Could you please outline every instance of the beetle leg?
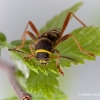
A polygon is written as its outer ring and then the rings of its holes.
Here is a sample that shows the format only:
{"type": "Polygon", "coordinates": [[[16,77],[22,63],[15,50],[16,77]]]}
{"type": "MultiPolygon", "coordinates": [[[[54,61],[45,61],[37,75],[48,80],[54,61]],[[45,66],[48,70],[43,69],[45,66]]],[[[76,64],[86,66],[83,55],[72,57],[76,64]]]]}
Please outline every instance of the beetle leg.
{"type": "Polygon", "coordinates": [[[34,35],[29,31],[27,31],[28,26],[30,25],[31,29],[35,32],[36,36],[39,36],[40,35],[34,24],[30,21],[29,21],[26,26],[26,27],[22,36],[22,41],[21,45],[15,48],[12,49],[19,49],[23,48],[23,47],[25,43],[27,33],[34,41],[35,43],[36,39],[35,35],[34,35]]]}
{"type": "Polygon", "coordinates": [[[71,34],[68,34],[64,36],[55,44],[54,48],[60,43],[66,40],[70,37],[72,37],[77,45],[80,51],[88,55],[95,57],[95,55],[83,49],[79,43],[78,42],[76,38],[71,34]]]}
{"type": "Polygon", "coordinates": [[[59,63],[59,55],[60,55],[58,50],[55,49],[51,52],[57,54],[58,56],[56,58],[56,65],[58,69],[58,70],[60,73],[60,74],[64,76],[64,73],[61,69],[59,63]]]}
{"type": "Polygon", "coordinates": [[[24,57],[23,60],[27,60],[33,58],[31,57],[35,57],[34,53],[32,47],[33,49],[32,45],[33,47],[33,43],[30,43],[29,46],[31,54],[28,54],[27,57],[24,57]]]}
{"type": "Polygon", "coordinates": [[[75,15],[71,12],[69,12],[65,20],[61,30],[60,36],[61,38],[69,22],[71,16],[72,14],[74,18],[84,26],[82,27],[86,27],[86,26],[80,19],[75,16],[77,15],[75,15]]]}

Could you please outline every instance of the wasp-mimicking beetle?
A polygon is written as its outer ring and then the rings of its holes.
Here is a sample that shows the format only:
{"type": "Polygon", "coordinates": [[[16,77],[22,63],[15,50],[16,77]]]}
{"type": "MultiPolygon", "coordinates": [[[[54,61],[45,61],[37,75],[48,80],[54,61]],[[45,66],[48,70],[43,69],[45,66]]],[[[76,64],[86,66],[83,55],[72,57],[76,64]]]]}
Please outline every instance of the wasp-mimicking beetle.
{"type": "Polygon", "coordinates": [[[69,22],[69,20],[72,14],[74,18],[75,17],[77,21],[78,21],[84,26],[82,27],[86,27],[86,25],[80,20],[71,12],[69,12],[67,16],[66,17],[66,18],[62,27],[62,29],[55,28],[47,31],[42,34],[39,33],[34,24],[33,24],[30,20],[27,24],[24,32],[22,38],[22,44],[19,46],[15,48],[11,49],[8,50],[12,50],[19,51],[18,49],[19,49],[23,48],[25,41],[27,33],[31,38],[32,38],[34,42],[29,44],[29,49],[30,47],[31,54],[27,55],[29,56],[22,58],[25,60],[29,59],[33,57],[37,59],[40,63],[40,64],[44,65],[48,64],[47,63],[50,58],[55,58],[56,60],[56,65],[60,73],[60,74],[64,75],[63,71],[60,68],[59,62],[59,58],[64,58],[75,61],[76,63],[77,61],[73,59],[66,56],[60,55],[59,51],[54,48],[60,43],[66,40],[70,37],[72,37],[80,50],[82,52],[88,55],[93,56],[95,55],[89,52],[84,50],[73,35],[70,33],[71,34],[67,34],[63,36],[62,36],[69,22]],[[30,26],[33,31],[34,31],[35,35],[29,31],[27,31],[28,26],[30,26]],[[58,55],[56,56],[51,56],[50,57],[51,53],[55,53],[58,55]],[[32,50],[34,49],[34,51],[32,50]],[[34,45],[34,48],[33,47],[34,45]]]}

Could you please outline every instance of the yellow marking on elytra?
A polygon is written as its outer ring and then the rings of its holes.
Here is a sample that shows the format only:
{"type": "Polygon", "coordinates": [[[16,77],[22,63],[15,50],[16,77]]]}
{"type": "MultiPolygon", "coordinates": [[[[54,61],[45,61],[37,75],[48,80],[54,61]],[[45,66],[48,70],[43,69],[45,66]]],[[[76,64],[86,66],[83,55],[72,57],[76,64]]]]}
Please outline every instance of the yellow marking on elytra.
{"type": "Polygon", "coordinates": [[[52,53],[48,51],[43,49],[38,49],[40,50],[36,50],[35,54],[36,52],[36,54],[40,52],[42,52],[50,54],[52,53]]]}

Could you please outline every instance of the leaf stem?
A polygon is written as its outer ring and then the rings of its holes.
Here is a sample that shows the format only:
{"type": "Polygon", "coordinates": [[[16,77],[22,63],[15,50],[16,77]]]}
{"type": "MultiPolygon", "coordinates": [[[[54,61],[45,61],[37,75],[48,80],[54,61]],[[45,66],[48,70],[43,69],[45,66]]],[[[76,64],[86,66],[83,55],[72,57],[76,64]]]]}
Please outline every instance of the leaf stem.
{"type": "Polygon", "coordinates": [[[20,100],[32,100],[32,97],[29,93],[25,92],[21,85],[19,84],[16,78],[16,70],[14,66],[9,64],[6,62],[0,59],[0,70],[2,70],[6,73],[10,83],[17,96],[19,99],[20,100]]]}

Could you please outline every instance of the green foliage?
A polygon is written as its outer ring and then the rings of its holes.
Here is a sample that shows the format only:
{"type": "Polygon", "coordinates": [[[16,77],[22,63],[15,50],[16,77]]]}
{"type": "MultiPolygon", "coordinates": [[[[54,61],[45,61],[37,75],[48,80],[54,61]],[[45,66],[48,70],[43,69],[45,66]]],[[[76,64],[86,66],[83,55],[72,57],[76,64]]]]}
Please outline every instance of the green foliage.
{"type": "Polygon", "coordinates": [[[0,56],[1,54],[1,50],[4,46],[5,48],[6,43],[6,39],[5,35],[1,32],[0,33],[0,56]]]}
{"type": "Polygon", "coordinates": [[[0,47],[5,44],[6,40],[6,36],[1,32],[0,33],[0,47]]]}
{"type": "Polygon", "coordinates": [[[47,76],[42,73],[39,73],[38,75],[32,71],[31,70],[30,75],[27,81],[27,89],[33,93],[35,92],[37,95],[39,92],[43,92],[41,93],[47,97],[47,98],[52,99],[52,95],[55,94],[56,90],[55,92],[56,88],[55,90],[56,86],[58,86],[58,82],[56,78],[57,78],[57,75],[52,73],[52,75],[50,71],[48,74],[50,75],[47,76]]]}
{"type": "MultiPolygon", "coordinates": [[[[25,61],[23,62],[27,64],[26,65],[30,67],[33,71],[30,72],[30,75],[27,81],[27,89],[32,92],[36,92],[37,93],[42,92],[46,97],[51,98],[52,94],[53,94],[56,87],[54,86],[56,86],[55,81],[57,84],[56,76],[58,73],[57,68],[55,62],[56,61],[50,60],[50,61],[47,66],[38,65],[38,62],[34,59],[30,59],[29,61],[25,61]],[[52,81],[52,86],[51,86],[47,83],[50,83],[51,85],[50,81],[51,83],[52,81]],[[44,73],[40,73],[40,71],[42,72],[44,73]],[[52,74],[55,73],[57,74],[52,74]],[[53,81],[52,79],[53,76],[53,81]],[[48,80],[45,79],[47,78],[48,80]],[[48,72],[49,70],[49,74],[48,72]],[[35,72],[37,73],[34,73],[35,72]],[[54,73],[51,73],[52,72],[54,73]]],[[[96,55],[100,55],[100,28],[98,27],[88,26],[90,27],[82,28],[82,27],[77,29],[72,32],[72,33],[76,38],[82,47],[86,50],[96,55]]],[[[65,55],[76,60],[77,60],[77,62],[82,64],[83,62],[84,64],[84,59],[90,60],[94,60],[95,58],[91,56],[85,54],[81,52],[72,38],[69,38],[69,39],[63,42],[59,45],[58,44],[57,48],[60,52],[61,55],[65,55]]],[[[76,63],[66,59],[62,59],[60,60],[61,62],[61,66],[67,67],[71,66],[71,63],[76,64],[76,63]]],[[[18,54],[20,53],[15,53],[14,51],[14,54],[17,54],[20,58],[21,60],[23,55],[18,54]]],[[[13,43],[12,41],[12,44],[20,43],[17,41],[13,43]]],[[[28,46],[27,42],[25,45],[28,46]]],[[[22,50],[25,52],[25,51],[23,48],[22,50]]]]}
{"type": "Polygon", "coordinates": [[[30,75],[27,81],[27,89],[33,93],[35,92],[36,94],[41,93],[47,97],[47,98],[52,99],[52,95],[55,94],[56,86],[58,86],[58,82],[56,78],[57,78],[57,75],[50,72],[48,72],[48,76],[47,76],[42,73],[39,73],[38,76],[35,72],[31,71],[30,74],[30,75]]]}
{"type": "MultiPolygon", "coordinates": [[[[61,100],[67,100],[66,96],[59,90],[57,89],[58,85],[59,87],[57,78],[59,75],[58,69],[57,69],[55,60],[54,59],[50,59],[50,60],[46,66],[40,65],[36,59],[34,58],[27,60],[22,60],[22,58],[27,57],[29,53],[30,55],[29,44],[30,42],[34,42],[31,40],[26,40],[25,45],[21,50],[20,52],[12,51],[10,52],[12,57],[15,61],[19,61],[20,60],[30,68],[29,78],[24,80],[26,80],[26,90],[27,90],[33,94],[34,100],[43,100],[47,100],[47,98],[50,100],[56,100],[54,99],[61,100]],[[35,97],[36,94],[36,99],[35,97]],[[45,98],[46,96],[46,99],[45,98]]],[[[100,55],[100,28],[98,27],[88,26],[90,27],[82,27],[74,30],[72,33],[76,38],[79,43],[82,47],[83,49],[94,54],[98,56],[100,55]]],[[[74,40],[70,37],[70,38],[63,42],[59,44],[56,48],[57,49],[60,51],[60,55],[69,57],[76,60],[78,63],[82,64],[84,63],[84,59],[91,60],[95,60],[95,58],[84,53],[80,51],[76,44],[74,40]]],[[[66,17],[69,11],[74,12],[83,4],[81,3],[79,3],[68,9],[63,11],[63,12],[56,16],[48,22],[47,23],[40,31],[42,33],[52,28],[61,28],[66,17]]],[[[5,36],[1,33],[0,38],[0,47],[6,46],[9,48],[13,48],[17,46],[21,45],[22,41],[20,40],[13,41],[10,43],[6,45],[6,40],[5,36]]],[[[72,63],[76,65],[77,63],[74,61],[67,59],[62,58],[61,60],[60,58],[60,66],[65,67],[70,67],[72,63]]],[[[12,98],[10,99],[6,99],[9,100],[16,100],[16,98],[12,98]]],[[[22,75],[18,74],[20,75],[18,76],[24,76],[22,75]]]]}

